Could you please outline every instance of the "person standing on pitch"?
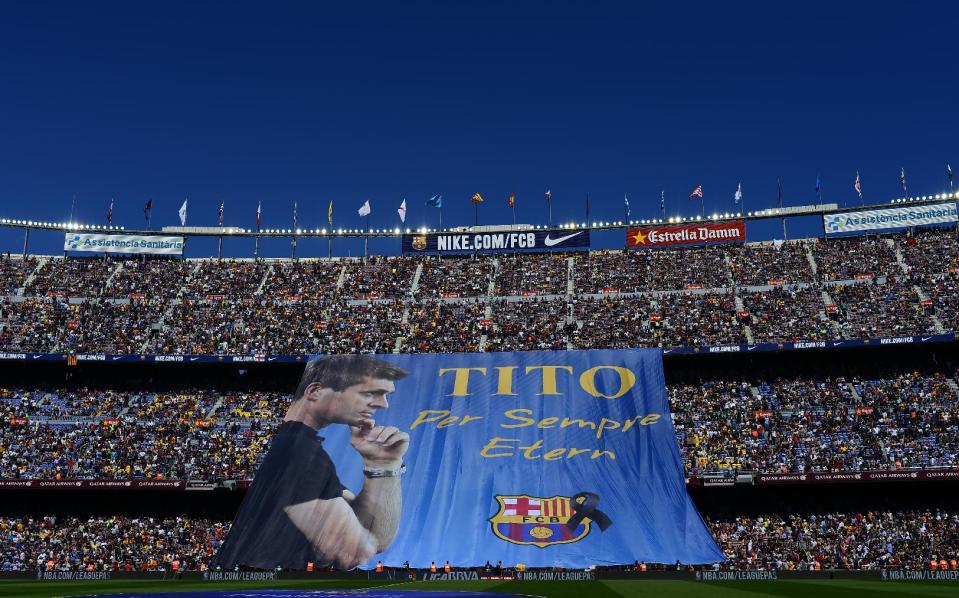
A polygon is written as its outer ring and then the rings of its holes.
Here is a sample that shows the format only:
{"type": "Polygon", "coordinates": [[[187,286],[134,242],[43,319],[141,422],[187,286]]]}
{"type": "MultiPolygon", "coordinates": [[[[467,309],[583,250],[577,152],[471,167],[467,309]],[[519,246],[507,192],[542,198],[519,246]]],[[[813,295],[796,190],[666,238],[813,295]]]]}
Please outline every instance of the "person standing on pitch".
{"type": "Polygon", "coordinates": [[[334,355],[308,362],[291,404],[246,495],[229,534],[217,556],[216,565],[227,570],[236,566],[258,569],[304,569],[308,561],[349,569],[366,562],[389,546],[397,533],[401,504],[400,477],[405,470],[402,459],[409,446],[409,435],[395,428],[375,425],[374,412],[388,408],[387,396],[395,391],[394,382],[407,377],[407,372],[387,362],[365,355],[334,355]],[[363,457],[365,482],[360,495],[353,495],[340,481],[318,431],[335,423],[351,426],[350,444],[363,457]]]}

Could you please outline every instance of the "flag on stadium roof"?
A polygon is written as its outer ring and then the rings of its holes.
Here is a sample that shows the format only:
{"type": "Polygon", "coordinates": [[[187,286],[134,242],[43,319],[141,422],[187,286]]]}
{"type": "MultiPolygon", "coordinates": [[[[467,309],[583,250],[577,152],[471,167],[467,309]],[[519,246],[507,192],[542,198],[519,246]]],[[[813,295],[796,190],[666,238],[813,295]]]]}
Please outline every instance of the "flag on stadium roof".
{"type": "Polygon", "coordinates": [[[222,227],[224,224],[224,222],[225,200],[222,200],[219,208],[218,221],[218,225],[222,227]]]}
{"type": "Polygon", "coordinates": [[[108,224],[112,224],[112,223],[114,200],[112,197],[111,200],[108,210],[107,218],[108,222],[108,224]]]}
{"type": "Polygon", "coordinates": [[[260,230],[261,222],[261,202],[258,202],[258,205],[256,215],[256,226],[258,231],[260,230]]]}
{"type": "Polygon", "coordinates": [[[820,205],[822,202],[822,192],[821,194],[822,189],[821,176],[817,174],[815,189],[820,205]]]}
{"type": "Polygon", "coordinates": [[[703,194],[702,185],[698,185],[689,195],[689,199],[692,200],[693,198],[698,196],[699,198],[703,199],[703,194]]]}
{"type": "Polygon", "coordinates": [[[358,210],[358,214],[361,216],[369,216],[371,213],[371,208],[370,201],[366,200],[362,206],[358,210]]]}
{"type": "Polygon", "coordinates": [[[152,199],[149,199],[145,205],[144,209],[144,213],[145,219],[149,222],[151,216],[152,206],[152,199]]]}
{"type": "Polygon", "coordinates": [[[855,181],[854,184],[854,188],[859,196],[861,202],[863,198],[860,174],[857,170],[855,181]]]}
{"type": "Polygon", "coordinates": [[[407,210],[406,203],[405,198],[397,210],[402,223],[405,223],[406,212],[407,210]]]}
{"type": "Polygon", "coordinates": [[[905,195],[908,195],[906,180],[906,176],[905,174],[904,167],[901,167],[900,181],[902,190],[905,195]]]}
{"type": "Polygon", "coordinates": [[[782,207],[783,199],[781,180],[777,177],[777,207],[782,207]]]}
{"type": "Polygon", "coordinates": [[[425,202],[426,206],[438,208],[442,208],[442,195],[434,195],[425,202]]]}
{"type": "MultiPolygon", "coordinates": [[[[624,194],[624,206],[625,216],[627,220],[629,219],[631,211],[630,210],[630,205],[628,200],[628,196],[624,194]]],[[[588,218],[588,207],[587,209],[587,220],[588,218]]]]}
{"type": "Polygon", "coordinates": [[[181,223],[181,226],[185,226],[187,219],[187,209],[188,199],[185,199],[178,212],[181,223]]]}
{"type": "Polygon", "coordinates": [[[511,192],[509,196],[507,201],[508,205],[511,209],[515,207],[515,193],[511,192]]]}
{"type": "Polygon", "coordinates": [[[953,172],[951,168],[950,164],[947,163],[947,175],[949,183],[951,190],[953,187],[953,172]]]}
{"type": "Polygon", "coordinates": [[[333,202],[332,198],[329,202],[327,215],[328,217],[328,223],[332,228],[333,220],[333,202]]]}
{"type": "Polygon", "coordinates": [[[551,191],[548,189],[545,194],[545,198],[547,203],[550,203],[551,201],[551,191]]]}
{"type": "Polygon", "coordinates": [[[734,194],[734,203],[739,205],[742,200],[742,189],[741,182],[739,182],[736,192],[734,194]]]}
{"type": "Polygon", "coordinates": [[[665,219],[665,192],[663,189],[661,192],[661,202],[660,206],[661,218],[665,219]]]}
{"type": "Polygon", "coordinates": [[[475,193],[472,197],[470,201],[472,202],[470,203],[476,204],[480,203],[484,201],[480,193],[475,193]]]}
{"type": "Polygon", "coordinates": [[[292,227],[295,231],[297,228],[298,217],[298,213],[297,206],[298,208],[297,200],[294,200],[293,209],[293,218],[292,227]]]}

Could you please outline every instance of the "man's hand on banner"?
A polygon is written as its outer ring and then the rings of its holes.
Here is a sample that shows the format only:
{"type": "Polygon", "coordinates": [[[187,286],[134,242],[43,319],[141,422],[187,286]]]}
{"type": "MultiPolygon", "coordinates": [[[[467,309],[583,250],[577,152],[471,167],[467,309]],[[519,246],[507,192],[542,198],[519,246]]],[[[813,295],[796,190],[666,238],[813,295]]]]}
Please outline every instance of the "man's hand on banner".
{"type": "Polygon", "coordinates": [[[351,426],[351,444],[363,458],[365,467],[371,467],[389,469],[399,468],[402,464],[402,459],[409,446],[409,435],[393,426],[377,426],[370,421],[372,425],[361,427],[351,426]]]}

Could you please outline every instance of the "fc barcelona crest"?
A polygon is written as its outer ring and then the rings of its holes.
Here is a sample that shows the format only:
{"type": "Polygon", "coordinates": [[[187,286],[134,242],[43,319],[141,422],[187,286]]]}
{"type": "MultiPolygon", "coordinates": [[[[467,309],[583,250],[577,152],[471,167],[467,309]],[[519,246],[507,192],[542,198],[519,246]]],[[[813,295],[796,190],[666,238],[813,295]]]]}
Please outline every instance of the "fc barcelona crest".
{"type": "Polygon", "coordinates": [[[427,245],[427,237],[424,235],[417,235],[412,238],[411,244],[413,249],[418,251],[422,251],[426,249],[427,245]]]}
{"type": "Polygon", "coordinates": [[[545,498],[526,495],[495,495],[500,510],[489,519],[494,535],[508,542],[521,545],[532,545],[543,548],[553,545],[576,542],[586,537],[590,532],[592,521],[588,518],[579,517],[580,521],[571,529],[567,524],[575,514],[570,497],[556,496],[545,498]]]}

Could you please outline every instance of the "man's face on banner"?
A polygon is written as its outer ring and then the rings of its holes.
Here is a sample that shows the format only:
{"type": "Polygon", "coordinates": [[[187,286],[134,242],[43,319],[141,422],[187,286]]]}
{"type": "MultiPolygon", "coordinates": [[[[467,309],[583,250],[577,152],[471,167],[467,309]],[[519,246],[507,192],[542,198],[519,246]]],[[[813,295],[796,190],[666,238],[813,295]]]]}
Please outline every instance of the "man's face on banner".
{"type": "Polygon", "coordinates": [[[389,380],[366,377],[360,383],[346,388],[342,391],[334,394],[328,406],[328,420],[353,426],[364,427],[373,425],[375,410],[388,408],[387,396],[395,391],[394,381],[389,380]]]}

